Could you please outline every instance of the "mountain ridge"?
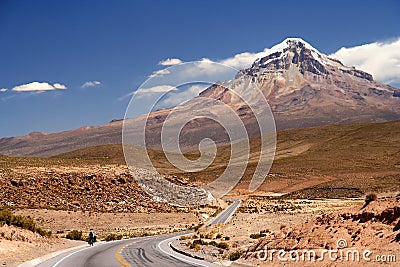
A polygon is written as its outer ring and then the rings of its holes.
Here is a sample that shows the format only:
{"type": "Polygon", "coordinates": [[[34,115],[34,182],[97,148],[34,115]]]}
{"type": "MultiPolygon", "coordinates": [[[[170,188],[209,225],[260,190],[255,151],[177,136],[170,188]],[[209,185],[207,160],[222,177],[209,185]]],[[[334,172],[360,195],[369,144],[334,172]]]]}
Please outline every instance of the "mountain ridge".
{"type": "MultiPolygon", "coordinates": [[[[250,83],[255,83],[261,90],[268,102],[275,118],[277,130],[296,128],[301,128],[338,123],[395,121],[400,119],[400,90],[391,86],[376,82],[371,75],[361,70],[343,65],[340,61],[332,58],[322,53],[300,38],[287,38],[282,42],[272,47],[268,54],[254,61],[250,67],[239,71],[232,80],[215,83],[200,93],[198,97],[209,97],[220,101],[230,106],[239,116],[243,120],[250,137],[259,134],[252,110],[244,103],[240,96],[246,95],[248,99],[253,99],[252,91],[246,86],[250,83]]],[[[32,133],[25,136],[4,138],[0,139],[0,154],[19,156],[51,156],[85,147],[108,144],[119,144],[123,141],[121,135],[123,120],[114,120],[102,126],[84,126],[79,129],[50,134],[32,133]]],[[[214,133],[211,139],[219,143],[227,143],[226,136],[217,133],[219,126],[205,120],[199,120],[198,122],[186,125],[181,136],[181,142],[182,146],[197,148],[199,141],[209,134],[214,133]]],[[[162,124],[172,109],[163,109],[150,113],[149,120],[152,130],[147,143],[150,148],[160,149],[160,135],[162,124]]],[[[145,120],[145,116],[129,119],[135,131],[135,123],[145,120]]],[[[187,111],[199,106],[192,106],[188,103],[185,107],[187,111]]],[[[199,107],[205,109],[210,107],[199,107]]]]}

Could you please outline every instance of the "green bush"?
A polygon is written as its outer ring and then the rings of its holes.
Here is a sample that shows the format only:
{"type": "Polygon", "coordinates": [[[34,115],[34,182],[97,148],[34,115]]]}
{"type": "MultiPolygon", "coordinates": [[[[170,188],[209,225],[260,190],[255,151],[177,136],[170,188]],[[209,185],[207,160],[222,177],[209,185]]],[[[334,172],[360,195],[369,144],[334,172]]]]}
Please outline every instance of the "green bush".
{"type": "Polygon", "coordinates": [[[15,226],[35,232],[36,227],[35,222],[30,218],[28,218],[18,215],[12,218],[11,224],[15,226]]]}
{"type": "Polygon", "coordinates": [[[214,241],[210,241],[209,244],[209,245],[213,246],[217,246],[218,243],[217,242],[213,240],[214,241]]]}
{"type": "Polygon", "coordinates": [[[33,219],[23,216],[19,215],[15,215],[10,211],[8,209],[4,209],[0,211],[0,225],[2,225],[6,224],[10,226],[11,225],[35,232],[42,236],[49,237],[51,237],[52,233],[51,231],[47,231],[37,227],[33,219]]]}
{"type": "Polygon", "coordinates": [[[105,241],[108,241],[106,242],[116,240],[120,240],[124,237],[121,235],[117,235],[113,233],[111,234],[110,234],[105,237],[105,241]]]}
{"type": "Polygon", "coordinates": [[[205,245],[209,245],[209,243],[208,242],[201,239],[196,239],[190,244],[190,248],[192,249],[196,247],[196,246],[205,245]]]}
{"type": "Polygon", "coordinates": [[[39,235],[47,237],[51,237],[52,235],[52,231],[48,230],[44,230],[41,228],[36,228],[36,231],[39,235]]]}
{"type": "Polygon", "coordinates": [[[231,261],[235,261],[239,259],[242,253],[240,251],[236,251],[229,254],[229,260],[231,261]]]}
{"type": "Polygon", "coordinates": [[[261,233],[250,234],[250,238],[253,239],[258,239],[267,235],[263,232],[259,232],[261,233]]]}
{"type": "Polygon", "coordinates": [[[190,227],[189,230],[197,231],[199,231],[197,230],[203,226],[203,223],[200,224],[195,226],[190,227]]]}
{"type": "Polygon", "coordinates": [[[73,230],[69,232],[66,236],[67,239],[76,240],[83,240],[82,235],[82,231],[74,230],[73,230]]]}
{"type": "Polygon", "coordinates": [[[6,209],[5,210],[1,210],[0,213],[0,221],[1,221],[8,225],[11,225],[11,222],[14,216],[12,212],[6,209]]]}
{"type": "Polygon", "coordinates": [[[228,249],[229,247],[229,245],[228,244],[224,242],[221,242],[217,244],[217,247],[221,249],[228,249]]]}

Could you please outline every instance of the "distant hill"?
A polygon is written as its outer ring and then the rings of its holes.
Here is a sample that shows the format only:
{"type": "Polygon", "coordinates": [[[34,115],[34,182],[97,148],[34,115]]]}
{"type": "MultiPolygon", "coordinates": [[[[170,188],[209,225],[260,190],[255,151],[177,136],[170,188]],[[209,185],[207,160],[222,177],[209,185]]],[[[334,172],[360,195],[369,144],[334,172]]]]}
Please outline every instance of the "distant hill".
{"type": "MultiPolygon", "coordinates": [[[[334,123],[377,122],[400,120],[400,90],[391,86],[376,82],[371,75],[365,72],[343,64],[319,51],[300,38],[288,38],[270,49],[269,54],[253,62],[251,67],[239,71],[232,80],[214,84],[206,89],[196,98],[180,107],[180,112],[173,117],[171,125],[178,125],[193,113],[203,114],[212,113],[220,116],[225,111],[216,105],[200,104],[193,100],[206,97],[226,104],[240,116],[251,138],[260,135],[252,109],[243,101],[243,97],[254,100],[253,106],[259,106],[264,110],[268,110],[264,103],[257,102],[260,98],[249,85],[255,82],[268,102],[279,130],[325,125],[334,123]]],[[[48,157],[74,150],[94,146],[122,143],[122,120],[114,120],[104,126],[84,127],[74,130],[51,134],[41,133],[32,133],[25,136],[5,138],[0,139],[0,153],[15,156],[35,156],[48,157]]],[[[205,136],[221,144],[227,144],[229,141],[219,124],[202,118],[185,125],[181,134],[182,148],[194,148],[205,136]]],[[[162,109],[149,114],[148,125],[151,128],[146,135],[146,146],[153,149],[160,149],[161,140],[160,135],[163,123],[170,113],[172,109],[162,109]]],[[[145,116],[129,119],[129,131],[136,133],[143,130],[145,116]]]]}
{"type": "MultiPolygon", "coordinates": [[[[380,123],[366,123],[338,124],[307,128],[278,131],[277,150],[275,158],[270,174],[260,189],[264,191],[291,192],[307,188],[316,188],[296,195],[306,194],[315,197],[328,194],[332,197],[339,196],[358,196],[367,191],[400,191],[400,121],[380,123]],[[321,193],[315,195],[316,189],[321,193]]],[[[162,152],[149,149],[149,154],[153,161],[155,166],[159,166],[159,172],[180,177],[188,178],[193,182],[201,184],[210,181],[223,172],[229,158],[230,146],[218,148],[217,158],[211,166],[203,171],[195,173],[182,173],[169,164],[162,152]]],[[[59,155],[53,158],[92,160],[97,160],[112,163],[124,164],[124,159],[121,145],[104,145],[77,150],[59,155]]],[[[245,189],[258,160],[259,138],[252,138],[250,162],[248,169],[242,181],[236,189],[240,190],[245,189]]],[[[199,156],[195,153],[185,155],[193,159],[199,156]]]]}

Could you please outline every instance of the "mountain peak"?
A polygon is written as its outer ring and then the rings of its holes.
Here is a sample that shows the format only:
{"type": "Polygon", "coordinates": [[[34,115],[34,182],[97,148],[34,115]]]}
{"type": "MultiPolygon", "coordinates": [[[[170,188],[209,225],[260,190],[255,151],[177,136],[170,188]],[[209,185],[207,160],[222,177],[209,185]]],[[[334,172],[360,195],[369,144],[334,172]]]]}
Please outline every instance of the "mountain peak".
{"type": "Polygon", "coordinates": [[[280,43],[274,46],[270,49],[272,51],[270,52],[275,52],[293,47],[301,48],[303,47],[307,49],[312,50],[316,52],[320,52],[318,50],[313,47],[307,42],[302,39],[303,38],[294,37],[290,37],[288,38],[287,38],[280,43]]]}
{"type": "MultiPolygon", "coordinates": [[[[357,70],[353,67],[348,67],[344,65],[338,60],[328,57],[326,54],[322,53],[301,38],[291,37],[292,38],[287,38],[278,44],[269,49],[267,55],[261,58],[257,59],[249,69],[242,71],[251,76],[257,73],[264,74],[267,72],[271,73],[286,71],[295,66],[303,76],[309,73],[313,75],[319,75],[326,76],[332,73],[332,68],[344,73],[371,81],[373,80],[372,75],[362,71],[357,70]]],[[[313,78],[318,80],[320,78],[313,78]]]]}

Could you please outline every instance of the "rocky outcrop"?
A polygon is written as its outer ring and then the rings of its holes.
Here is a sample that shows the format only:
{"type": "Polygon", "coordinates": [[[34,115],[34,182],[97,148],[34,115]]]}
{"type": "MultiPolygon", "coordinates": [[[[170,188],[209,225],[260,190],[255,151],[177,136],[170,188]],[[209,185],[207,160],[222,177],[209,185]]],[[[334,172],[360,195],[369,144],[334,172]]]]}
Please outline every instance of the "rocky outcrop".
{"type": "Polygon", "coordinates": [[[271,250],[274,249],[282,249],[286,251],[295,250],[300,251],[304,249],[337,249],[338,245],[337,240],[344,240],[345,248],[356,248],[361,249],[365,248],[377,253],[382,249],[386,249],[386,254],[390,251],[398,251],[399,241],[396,236],[400,236],[400,208],[399,201],[395,199],[383,199],[371,203],[364,209],[356,209],[346,212],[339,212],[319,215],[316,219],[310,220],[302,224],[291,227],[281,227],[281,230],[271,233],[267,236],[259,240],[253,245],[249,247],[245,255],[246,258],[256,258],[256,253],[266,247],[271,250]]]}

